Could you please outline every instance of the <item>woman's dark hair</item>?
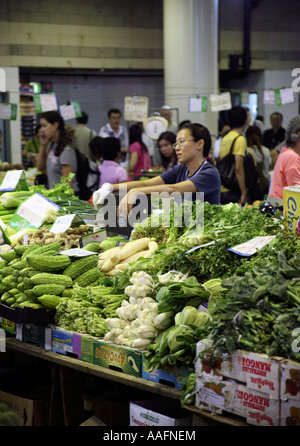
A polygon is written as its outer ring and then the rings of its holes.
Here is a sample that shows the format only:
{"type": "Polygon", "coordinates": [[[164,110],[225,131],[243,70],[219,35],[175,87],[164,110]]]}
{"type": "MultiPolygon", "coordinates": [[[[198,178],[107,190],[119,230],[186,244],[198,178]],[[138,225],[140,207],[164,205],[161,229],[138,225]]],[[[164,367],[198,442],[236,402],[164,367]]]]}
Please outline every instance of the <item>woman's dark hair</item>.
{"type": "Polygon", "coordinates": [[[202,139],[204,142],[203,151],[203,155],[206,159],[208,157],[211,149],[211,143],[212,145],[211,136],[209,130],[204,126],[202,124],[194,123],[190,123],[192,124],[187,124],[183,126],[183,129],[189,129],[194,141],[198,141],[202,139]]]}
{"type": "Polygon", "coordinates": [[[101,143],[103,139],[103,138],[99,136],[95,136],[90,142],[89,145],[91,157],[93,161],[97,161],[96,160],[101,158],[102,157],[101,148],[101,143]]]}
{"type": "Polygon", "coordinates": [[[131,125],[129,129],[129,143],[130,145],[134,143],[134,142],[138,142],[141,146],[142,150],[142,152],[148,152],[148,149],[144,142],[142,140],[142,128],[141,124],[137,123],[132,125],[131,125]]]}
{"type": "MultiPolygon", "coordinates": [[[[159,149],[159,142],[164,139],[165,140],[169,142],[172,146],[172,148],[176,141],[176,134],[170,131],[166,131],[162,133],[161,133],[158,138],[157,141],[157,145],[159,149]]],[[[170,162],[170,158],[162,154],[160,150],[159,150],[162,163],[162,167],[165,169],[167,168],[170,162]]],[[[175,158],[174,165],[177,164],[177,158],[175,155],[175,158]]],[[[174,156],[175,154],[175,149],[174,151],[174,156]]]]}
{"type": "Polygon", "coordinates": [[[262,134],[260,128],[257,126],[249,126],[247,129],[245,134],[247,142],[247,145],[252,148],[257,147],[263,158],[264,160],[264,155],[262,149],[262,134]]]}
{"type": "Polygon", "coordinates": [[[55,156],[59,156],[62,152],[66,146],[73,148],[75,147],[74,140],[74,129],[70,126],[66,126],[64,120],[60,114],[56,111],[48,111],[41,115],[40,119],[44,119],[48,122],[52,124],[56,122],[58,123],[59,139],[58,137],[57,145],[55,151],[55,156]]]}
{"type": "Polygon", "coordinates": [[[103,159],[104,160],[114,161],[118,155],[121,151],[121,144],[120,139],[113,137],[108,137],[106,138],[102,138],[102,139],[99,143],[99,152],[103,159]]]}

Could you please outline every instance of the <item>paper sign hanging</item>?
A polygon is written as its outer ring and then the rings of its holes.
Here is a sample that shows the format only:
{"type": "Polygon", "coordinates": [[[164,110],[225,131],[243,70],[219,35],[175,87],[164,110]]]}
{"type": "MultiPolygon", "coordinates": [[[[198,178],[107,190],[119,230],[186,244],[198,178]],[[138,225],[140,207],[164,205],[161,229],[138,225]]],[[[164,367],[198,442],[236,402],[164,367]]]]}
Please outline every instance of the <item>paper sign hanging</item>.
{"type": "Polygon", "coordinates": [[[24,170],[13,170],[7,172],[0,186],[0,192],[24,191],[28,191],[29,189],[28,184],[27,186],[26,178],[24,170]]]}
{"type": "Polygon", "coordinates": [[[228,248],[228,250],[237,254],[244,257],[248,257],[258,252],[257,251],[261,249],[267,244],[271,242],[276,236],[259,236],[254,238],[249,241],[235,246],[236,247],[228,248]]]}
{"type": "Polygon", "coordinates": [[[75,214],[68,214],[61,216],[57,217],[54,223],[50,229],[50,232],[57,234],[62,232],[66,232],[71,226],[77,223],[79,224],[83,224],[84,222],[82,218],[75,214]]]}
{"type": "Polygon", "coordinates": [[[15,104],[5,103],[1,103],[0,106],[0,119],[9,120],[16,120],[17,116],[17,105],[15,104]]]}
{"type": "Polygon", "coordinates": [[[241,104],[248,104],[249,102],[249,93],[247,91],[244,91],[240,92],[240,100],[241,104]]]}
{"type": "Polygon", "coordinates": [[[36,113],[41,113],[49,111],[53,111],[58,110],[57,101],[55,93],[51,93],[47,94],[43,94],[35,95],[33,96],[34,106],[36,113]]]}
{"type": "Polygon", "coordinates": [[[224,92],[226,93],[216,94],[211,94],[209,98],[210,98],[210,102],[211,110],[212,112],[216,112],[231,109],[232,107],[231,100],[231,96],[229,92],[224,92]]]}
{"type": "Polygon", "coordinates": [[[59,107],[61,116],[62,116],[65,121],[68,120],[80,117],[82,116],[82,114],[79,102],[77,101],[73,101],[70,103],[62,105],[59,107]]]}
{"type": "Polygon", "coordinates": [[[263,104],[275,105],[275,91],[273,90],[264,90],[263,95],[263,104]]]}
{"type": "Polygon", "coordinates": [[[141,96],[135,96],[131,97],[127,96],[126,98],[125,96],[124,107],[124,118],[126,121],[130,121],[143,122],[148,116],[148,105],[149,101],[147,97],[141,96]]]}
{"type": "Polygon", "coordinates": [[[14,215],[9,222],[9,226],[15,229],[22,229],[25,227],[32,227],[39,228],[43,223],[47,216],[49,212],[53,211],[55,212],[61,208],[59,206],[52,202],[38,192],[23,202],[17,209],[14,215]]]}
{"type": "Polygon", "coordinates": [[[189,97],[189,112],[207,112],[208,104],[208,97],[202,96],[204,97],[189,97]]]}
{"type": "Polygon", "coordinates": [[[294,91],[293,92],[292,88],[285,88],[283,89],[279,89],[275,90],[275,101],[277,106],[289,104],[295,102],[295,98],[294,91]]]}

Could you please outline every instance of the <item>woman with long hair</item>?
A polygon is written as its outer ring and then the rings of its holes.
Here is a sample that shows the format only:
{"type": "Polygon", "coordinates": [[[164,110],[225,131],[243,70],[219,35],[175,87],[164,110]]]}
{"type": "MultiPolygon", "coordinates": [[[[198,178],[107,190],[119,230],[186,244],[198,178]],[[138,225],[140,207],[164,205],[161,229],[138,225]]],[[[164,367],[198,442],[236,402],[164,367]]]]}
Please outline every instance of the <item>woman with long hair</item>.
{"type": "Polygon", "coordinates": [[[129,214],[139,195],[142,194],[160,193],[164,192],[168,194],[178,193],[182,195],[188,193],[194,201],[197,192],[203,193],[203,200],[212,204],[220,204],[220,196],[221,182],[219,173],[216,167],[208,160],[211,147],[211,136],[209,130],[203,125],[196,123],[191,123],[184,126],[178,133],[174,147],[178,161],[178,164],[168,171],[164,172],[160,175],[146,180],[123,183],[123,185],[107,183],[94,193],[93,202],[95,207],[103,203],[108,194],[114,191],[119,191],[122,186],[126,185],[127,189],[127,193],[122,199],[119,204],[119,214],[126,218],[129,214]]]}
{"type": "Polygon", "coordinates": [[[150,157],[148,149],[142,139],[142,129],[140,124],[137,123],[132,125],[129,129],[130,158],[129,171],[132,172],[133,180],[138,180],[143,174],[142,170],[146,170],[150,169],[151,165],[150,157]]]}
{"type": "Polygon", "coordinates": [[[74,134],[74,130],[71,126],[66,126],[63,117],[56,111],[50,111],[42,114],[40,120],[41,129],[40,132],[40,141],[41,145],[37,160],[37,167],[39,171],[46,171],[48,182],[48,188],[52,189],[54,185],[60,183],[62,177],[67,178],[70,173],[74,173],[75,175],[70,183],[75,192],[79,190],[76,178],[77,166],[77,160],[75,151],[74,134]]]}
{"type": "Polygon", "coordinates": [[[165,131],[159,135],[157,142],[158,147],[161,159],[163,170],[166,171],[170,169],[177,164],[177,160],[176,153],[174,147],[173,147],[176,141],[176,134],[170,131],[165,131]]]}

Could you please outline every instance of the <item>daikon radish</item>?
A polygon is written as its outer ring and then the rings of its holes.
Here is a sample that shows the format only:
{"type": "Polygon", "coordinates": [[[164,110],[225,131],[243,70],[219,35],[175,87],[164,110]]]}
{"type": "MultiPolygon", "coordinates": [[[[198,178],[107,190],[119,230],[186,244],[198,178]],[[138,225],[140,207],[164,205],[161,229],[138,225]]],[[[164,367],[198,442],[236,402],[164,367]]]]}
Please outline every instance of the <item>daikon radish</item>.
{"type": "Polygon", "coordinates": [[[121,260],[125,259],[134,254],[140,251],[147,249],[150,239],[146,237],[139,239],[128,242],[125,246],[121,248],[120,256],[119,260],[121,261],[121,260]]]}
{"type": "Polygon", "coordinates": [[[115,256],[113,256],[105,260],[104,264],[100,267],[100,270],[105,273],[109,272],[110,271],[115,267],[118,262],[118,259],[115,259],[115,256]]]}
{"type": "Polygon", "coordinates": [[[112,255],[121,250],[121,247],[118,246],[107,250],[102,253],[99,254],[98,257],[99,260],[106,259],[110,257],[112,255]]]}
{"type": "Polygon", "coordinates": [[[149,258],[156,249],[158,249],[158,245],[155,241],[151,241],[151,239],[148,244],[148,249],[146,250],[140,251],[121,261],[120,264],[124,263],[122,262],[130,263],[136,260],[141,257],[145,258],[149,258]]]}

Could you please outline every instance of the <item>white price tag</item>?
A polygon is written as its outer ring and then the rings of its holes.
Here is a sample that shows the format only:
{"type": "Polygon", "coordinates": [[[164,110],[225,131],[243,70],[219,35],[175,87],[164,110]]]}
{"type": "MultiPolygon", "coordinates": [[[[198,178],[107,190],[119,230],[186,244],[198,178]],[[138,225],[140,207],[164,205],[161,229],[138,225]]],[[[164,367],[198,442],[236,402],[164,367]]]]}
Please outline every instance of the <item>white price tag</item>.
{"type": "Polygon", "coordinates": [[[276,236],[263,236],[259,237],[256,237],[247,242],[244,243],[236,246],[232,248],[228,248],[228,250],[242,256],[248,257],[254,254],[259,250],[263,248],[266,244],[270,243],[276,236]]]}
{"type": "Polygon", "coordinates": [[[64,250],[59,253],[62,255],[67,255],[70,257],[82,257],[92,255],[90,254],[97,255],[95,252],[88,251],[84,249],[80,248],[72,248],[74,249],[64,250]]]}

